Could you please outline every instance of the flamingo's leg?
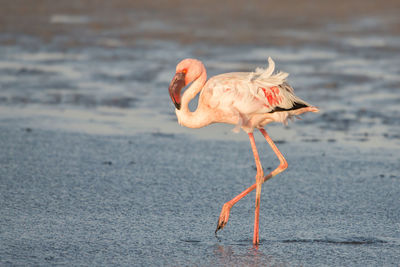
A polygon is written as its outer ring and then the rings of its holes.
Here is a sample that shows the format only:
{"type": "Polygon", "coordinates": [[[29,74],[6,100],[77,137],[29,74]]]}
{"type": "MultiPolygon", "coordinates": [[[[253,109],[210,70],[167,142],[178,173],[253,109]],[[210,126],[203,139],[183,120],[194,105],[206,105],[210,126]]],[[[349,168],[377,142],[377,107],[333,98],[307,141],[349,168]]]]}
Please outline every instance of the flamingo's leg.
{"type": "MultiPolygon", "coordinates": [[[[241,199],[252,191],[257,188],[257,182],[231,200],[225,203],[220,214],[217,226],[216,232],[221,229],[225,226],[229,219],[230,209],[241,199]]],[[[277,156],[280,161],[280,163],[278,167],[267,175],[263,177],[263,183],[286,169],[288,165],[285,159],[274,143],[265,130],[264,128],[259,129],[277,156]]]]}
{"type": "Polygon", "coordinates": [[[257,169],[256,180],[256,192],[255,209],[254,230],[253,241],[253,245],[258,245],[259,243],[259,217],[260,203],[261,191],[263,180],[263,171],[256,146],[253,134],[249,133],[250,142],[251,144],[257,169]]]}
{"type": "Polygon", "coordinates": [[[264,182],[269,179],[287,169],[288,165],[286,160],[279,150],[276,146],[275,144],[269,136],[265,129],[261,128],[260,127],[260,132],[262,133],[264,137],[271,147],[274,152],[278,158],[280,162],[280,164],[276,169],[266,176],[264,178],[264,182]]]}

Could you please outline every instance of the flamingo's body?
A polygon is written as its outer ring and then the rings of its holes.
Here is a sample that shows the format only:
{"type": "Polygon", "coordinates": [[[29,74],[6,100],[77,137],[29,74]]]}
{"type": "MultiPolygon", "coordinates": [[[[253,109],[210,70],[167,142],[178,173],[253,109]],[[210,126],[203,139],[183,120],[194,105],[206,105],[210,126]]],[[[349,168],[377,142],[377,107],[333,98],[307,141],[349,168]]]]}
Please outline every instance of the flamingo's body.
{"type": "Polygon", "coordinates": [[[279,122],[286,123],[289,118],[307,112],[318,112],[319,110],[294,95],[294,90],[285,80],[289,74],[282,72],[273,75],[275,64],[269,57],[269,67],[265,69],[257,68],[255,72],[237,72],[218,75],[211,78],[207,81],[206,69],[200,61],[193,59],[186,59],[177,64],[175,76],[169,88],[170,95],[176,107],[176,113],[179,123],[184,126],[192,128],[199,128],[218,122],[236,125],[236,130],[243,129],[249,136],[257,167],[256,183],[252,186],[224,205],[219,219],[216,232],[225,226],[229,218],[230,208],[243,197],[256,188],[256,207],[253,242],[255,246],[259,243],[258,224],[260,196],[262,183],[287,168],[286,161],[266,132],[262,127],[271,122],[279,122]],[[281,163],[275,170],[266,176],[264,176],[253,136],[253,132],[255,128],[259,129],[278,157],[281,163]],[[188,103],[200,92],[198,107],[193,113],[189,110],[188,103]],[[181,97],[181,89],[191,83],[191,84],[181,97]]]}

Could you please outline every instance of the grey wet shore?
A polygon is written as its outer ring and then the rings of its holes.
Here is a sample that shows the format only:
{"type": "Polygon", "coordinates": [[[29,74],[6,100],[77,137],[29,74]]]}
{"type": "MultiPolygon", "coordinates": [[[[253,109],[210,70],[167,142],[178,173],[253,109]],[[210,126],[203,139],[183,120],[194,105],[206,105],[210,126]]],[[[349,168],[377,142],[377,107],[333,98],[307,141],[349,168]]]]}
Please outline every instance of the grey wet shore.
{"type": "MultiPolygon", "coordinates": [[[[396,266],[400,260],[400,183],[399,169],[400,163],[400,70],[399,1],[337,1],[333,2],[303,1],[233,2],[229,6],[213,1],[165,1],[117,1],[12,1],[2,4],[0,16],[0,265],[57,265],[216,266],[316,266],[396,266]],[[308,114],[287,126],[272,124],[266,128],[288,161],[289,169],[264,185],[262,189],[259,250],[254,250],[251,245],[254,205],[254,195],[250,194],[232,209],[228,225],[215,239],[214,232],[221,206],[254,182],[255,166],[246,133],[232,134],[233,126],[215,125],[200,130],[186,129],[178,125],[167,90],[178,61],[186,57],[200,58],[204,63],[209,76],[232,71],[250,71],[265,64],[269,55],[275,60],[277,68],[290,73],[289,80],[297,95],[322,109],[319,114],[308,114]]],[[[278,161],[259,134],[255,134],[263,165],[266,171],[278,165],[278,161]]]]}
{"type": "MultiPolygon", "coordinates": [[[[76,265],[171,265],[175,266],[278,265],[396,265],[399,260],[399,220],[398,197],[400,193],[398,169],[398,149],[375,150],[352,147],[345,148],[336,145],[280,144],[281,149],[288,159],[290,169],[263,185],[261,223],[261,244],[258,250],[251,249],[254,197],[253,193],[241,201],[232,209],[229,223],[216,240],[213,233],[222,204],[253,183],[255,171],[248,142],[198,140],[180,135],[160,135],[104,136],[29,129],[2,121],[0,133],[1,147],[1,239],[0,252],[2,264],[19,265],[71,264],[76,265]]],[[[265,168],[276,166],[278,162],[264,143],[258,142],[265,168]]]]}

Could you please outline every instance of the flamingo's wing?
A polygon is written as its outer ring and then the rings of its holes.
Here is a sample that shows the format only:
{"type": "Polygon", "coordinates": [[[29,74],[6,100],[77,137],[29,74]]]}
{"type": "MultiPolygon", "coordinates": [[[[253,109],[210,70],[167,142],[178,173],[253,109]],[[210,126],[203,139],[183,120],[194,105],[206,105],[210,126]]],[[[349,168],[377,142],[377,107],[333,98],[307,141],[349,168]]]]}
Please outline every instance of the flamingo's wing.
{"type": "Polygon", "coordinates": [[[216,76],[210,79],[204,87],[204,91],[208,92],[209,97],[208,101],[210,106],[224,110],[235,110],[242,114],[267,113],[289,110],[303,106],[309,105],[294,95],[293,89],[286,81],[288,74],[284,72],[280,72],[273,74],[275,66],[273,60],[269,58],[269,65],[267,69],[257,68],[255,72],[246,72],[228,73],[216,76]]]}

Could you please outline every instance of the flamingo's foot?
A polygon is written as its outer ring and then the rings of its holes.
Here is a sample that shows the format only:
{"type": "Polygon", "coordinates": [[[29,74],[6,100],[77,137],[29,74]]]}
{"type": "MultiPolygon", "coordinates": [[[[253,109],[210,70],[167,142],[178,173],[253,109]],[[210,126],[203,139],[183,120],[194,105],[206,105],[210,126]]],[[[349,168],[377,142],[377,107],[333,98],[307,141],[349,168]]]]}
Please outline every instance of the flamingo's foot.
{"type": "Polygon", "coordinates": [[[224,228],[228,221],[229,220],[230,210],[232,206],[230,203],[225,203],[222,208],[217,225],[215,232],[216,235],[218,231],[224,228]]]}

